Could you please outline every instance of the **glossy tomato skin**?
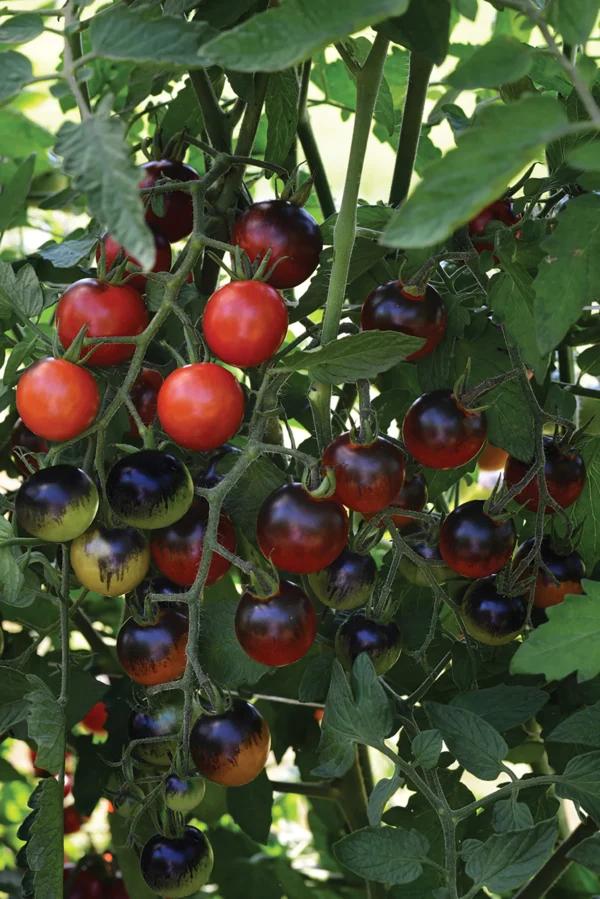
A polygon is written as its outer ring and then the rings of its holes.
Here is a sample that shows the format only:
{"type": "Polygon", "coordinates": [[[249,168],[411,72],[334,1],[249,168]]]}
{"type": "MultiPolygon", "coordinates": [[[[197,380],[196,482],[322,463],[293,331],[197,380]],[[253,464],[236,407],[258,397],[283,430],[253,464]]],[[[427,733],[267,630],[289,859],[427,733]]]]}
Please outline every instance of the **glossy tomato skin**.
{"type": "MultiPolygon", "coordinates": [[[[558,586],[544,569],[539,569],[536,580],[534,598],[534,604],[537,608],[544,609],[562,602],[567,595],[579,595],[583,593],[581,581],[586,575],[586,566],[578,551],[572,551],[567,554],[559,554],[553,550],[550,537],[545,536],[542,542],[542,560],[559,582],[558,586]]],[[[520,546],[514,558],[513,565],[515,569],[524,561],[534,546],[534,538],[531,538],[520,546]]],[[[525,577],[532,575],[530,569],[525,572],[525,577]]]]}
{"type": "MultiPolygon", "coordinates": [[[[65,892],[65,899],[104,899],[104,886],[102,882],[93,872],[86,870],[80,870],[77,874],[68,892],[65,892]]],[[[63,883],[65,886],[73,874],[74,866],[69,864],[64,866],[63,877],[63,883]]]]}
{"type": "Polygon", "coordinates": [[[47,440],[62,441],[77,437],[90,426],[96,417],[100,406],[100,395],[97,384],[90,372],[66,360],[47,357],[32,364],[22,375],[17,386],[16,397],[17,409],[25,425],[35,434],[47,440]]]}
{"type": "Polygon", "coordinates": [[[152,686],[177,680],[183,675],[186,665],[186,650],[189,629],[187,615],[172,607],[169,603],[158,608],[158,619],[155,624],[140,625],[132,618],[126,620],[119,631],[117,642],[117,655],[122,666],[131,679],[146,686],[152,686]]]}
{"type": "MultiPolygon", "coordinates": [[[[406,555],[402,555],[399,564],[399,570],[408,581],[419,586],[430,587],[430,582],[423,570],[411,559],[406,555]]],[[[411,543],[411,548],[426,562],[444,562],[443,558],[438,545],[433,545],[422,539],[411,543]]],[[[446,564],[433,564],[429,566],[429,570],[437,583],[442,584],[456,579],[460,576],[446,564]]]]}
{"type": "Polygon", "coordinates": [[[82,720],[81,724],[85,726],[90,732],[97,734],[106,734],[105,726],[108,715],[105,703],[101,701],[94,705],[82,720]]]}
{"type": "MultiPolygon", "coordinates": [[[[163,383],[163,377],[158,371],[143,367],[130,392],[131,399],[144,425],[148,427],[154,423],[157,413],[157,403],[158,393],[163,383]]],[[[130,415],[130,435],[140,437],[138,426],[130,415]]]]}
{"type": "Polygon", "coordinates": [[[335,496],[345,506],[364,515],[372,515],[391,505],[404,484],[405,466],[403,456],[395,446],[383,438],[377,437],[372,443],[365,445],[353,442],[348,432],[336,438],[327,448],[323,457],[323,470],[329,468],[333,470],[336,478],[335,496]]]}
{"type": "Polygon", "coordinates": [[[377,576],[377,566],[371,554],[363,555],[352,551],[346,546],[337,558],[328,566],[309,575],[309,582],[317,597],[324,605],[337,610],[350,610],[361,606],[369,599],[375,584],[377,576]]]}
{"type": "Polygon", "coordinates": [[[385,624],[370,619],[362,612],[357,612],[347,619],[338,629],[335,640],[336,656],[345,668],[349,670],[360,653],[366,652],[370,658],[378,675],[384,674],[392,668],[399,658],[401,651],[401,643],[400,632],[396,624],[392,622],[385,624]]]}
{"type": "Polygon", "coordinates": [[[34,471],[38,471],[39,465],[32,453],[48,453],[48,444],[46,440],[33,433],[24,423],[19,417],[15,422],[12,429],[10,441],[12,458],[16,467],[20,473],[27,477],[32,473],[21,457],[15,453],[15,448],[20,448],[21,452],[32,467],[34,471]]]}
{"type": "MultiPolygon", "coordinates": [[[[71,346],[82,327],[87,324],[88,328],[86,336],[91,338],[133,336],[141,335],[148,323],[148,312],[141,294],[129,285],[116,286],[90,278],[73,283],[64,293],[57,306],[56,315],[59,339],[65,349],[71,346]]],[[[135,344],[124,344],[101,345],[90,354],[90,347],[82,347],[79,359],[86,358],[86,365],[106,367],[126,361],[132,357],[135,350],[135,344]]]]}
{"type": "MultiPolygon", "coordinates": [[[[187,588],[193,584],[201,563],[204,539],[208,523],[209,505],[205,498],[199,498],[181,519],[165,528],[157,529],[152,532],[151,548],[153,560],[162,573],[173,582],[187,588]]],[[[217,536],[219,544],[234,553],[236,549],[236,533],[227,515],[220,514],[217,536]]],[[[210,586],[222,578],[231,567],[231,562],[217,553],[213,553],[206,583],[210,586]]]]}
{"type": "Polygon", "coordinates": [[[306,654],[314,643],[317,631],[317,617],[313,604],[305,593],[296,585],[287,581],[281,581],[278,593],[265,599],[260,599],[247,592],[242,595],[235,617],[235,628],[238,641],[246,653],[257,662],[273,667],[282,667],[296,662],[306,654]]]}
{"type": "Polygon", "coordinates": [[[504,223],[508,228],[515,224],[520,220],[521,216],[515,215],[511,202],[506,199],[500,199],[487,206],[473,219],[468,224],[469,235],[473,240],[474,247],[480,255],[484,250],[493,251],[494,247],[493,242],[478,239],[484,231],[491,221],[496,221],[504,223]]]}
{"type": "Polygon", "coordinates": [[[275,288],[268,284],[258,281],[235,281],[223,286],[210,297],[203,313],[203,335],[210,349],[218,359],[240,368],[248,368],[260,365],[270,359],[281,346],[288,330],[288,312],[284,300],[275,288]]]}
{"type": "MultiPolygon", "coordinates": [[[[172,254],[170,244],[161,232],[153,229],[155,244],[155,261],[151,272],[166,272],[170,271],[172,260],[172,254]]],[[[123,248],[106,232],[102,238],[106,260],[106,271],[108,272],[123,248]]],[[[133,288],[142,294],[146,291],[147,277],[138,273],[127,281],[127,285],[133,288]]],[[[124,257],[132,265],[141,269],[142,267],[139,261],[124,250],[124,257]]],[[[101,257],[101,249],[99,245],[96,252],[96,260],[99,261],[101,257]]]]}
{"type": "Polygon", "coordinates": [[[475,500],[463,504],[454,509],[445,520],[440,530],[439,541],[441,555],[448,566],[462,576],[473,578],[483,578],[499,572],[511,558],[516,544],[516,530],[513,520],[495,521],[484,511],[484,500],[475,500]]]}
{"type": "MultiPolygon", "coordinates": [[[[428,499],[428,486],[422,473],[405,478],[403,487],[393,501],[392,505],[402,509],[420,512],[424,509],[428,499]]],[[[392,514],[391,518],[396,528],[400,530],[405,528],[417,522],[414,518],[400,514],[392,514]]]]}
{"type": "Polygon", "coordinates": [[[95,484],[83,470],[67,464],[59,464],[36,472],[22,484],[16,496],[15,509],[19,524],[31,535],[52,542],[67,542],[79,536],[90,526],[98,510],[99,498],[95,484]]]}
{"type": "Polygon", "coordinates": [[[149,888],[161,896],[178,899],[192,895],[208,882],[214,862],[212,847],[204,833],[197,828],[187,825],[181,837],[171,837],[156,835],[148,840],[141,853],[140,864],[143,878],[149,888]]]}
{"type": "MultiPolygon", "coordinates": [[[[545,465],[544,470],[549,493],[556,503],[564,509],[572,505],[578,498],[583,490],[586,479],[586,470],[584,461],[579,453],[563,453],[550,437],[544,437],[545,465]]],[[[525,506],[529,511],[536,512],[540,504],[539,483],[536,476],[515,498],[515,502],[525,506]]],[[[507,487],[511,487],[520,482],[533,463],[524,463],[509,455],[505,468],[504,475],[507,487]]],[[[545,510],[546,514],[554,514],[554,510],[548,505],[545,510]]]]}
{"type": "Polygon", "coordinates": [[[451,390],[441,389],[424,394],[413,403],[406,414],[403,425],[403,436],[407,449],[418,462],[428,467],[440,470],[455,468],[467,463],[475,457],[485,442],[487,431],[486,417],[484,412],[467,412],[459,406],[451,390]]]}
{"type": "Polygon", "coordinates": [[[503,469],[508,458],[508,453],[504,450],[489,443],[487,443],[484,449],[478,458],[478,465],[481,471],[499,471],[503,469]]]}
{"type": "Polygon", "coordinates": [[[377,330],[384,331],[395,331],[427,340],[422,348],[406,357],[407,362],[430,354],[440,342],[445,332],[447,323],[447,311],[441,296],[433,286],[427,285],[423,296],[415,296],[404,292],[400,281],[391,281],[378,287],[368,296],[363,305],[361,313],[361,327],[363,331],[377,330]]]}
{"type": "Polygon", "coordinates": [[[175,370],[167,377],[158,394],[158,417],[163,428],[174,441],[186,449],[203,452],[215,449],[230,439],[239,429],[243,420],[245,403],[243,391],[238,381],[227,369],[212,363],[194,363],[175,370]]]}
{"type": "Polygon", "coordinates": [[[198,776],[181,777],[175,773],[170,773],[166,778],[163,785],[163,797],[167,808],[183,814],[190,812],[198,806],[205,795],[206,785],[204,779],[198,776]]]}
{"type": "Polygon", "coordinates": [[[527,616],[527,602],[525,596],[508,597],[497,592],[495,577],[488,577],[471,583],[464,596],[462,603],[462,617],[469,634],[479,642],[492,646],[502,645],[510,642],[518,636],[524,627],[527,616]]]}
{"type": "Polygon", "coordinates": [[[148,541],[141,531],[130,526],[123,528],[108,528],[96,523],[73,541],[70,552],[71,564],[74,572],[82,585],[92,591],[105,596],[119,596],[134,589],[146,577],[150,564],[150,547],[148,541]]]}
{"type": "MultiPolygon", "coordinates": [[[[191,195],[184,191],[172,191],[162,194],[164,209],[164,215],[160,216],[153,211],[151,199],[146,199],[145,219],[153,227],[159,230],[167,239],[170,243],[174,243],[186,237],[193,231],[193,205],[191,195]]],[[[142,179],[139,183],[139,189],[152,188],[162,179],[167,179],[184,182],[198,180],[199,175],[193,168],[183,163],[170,160],[149,161],[141,166],[142,179]]]]}
{"type": "Polygon", "coordinates": [[[309,574],[327,566],[336,559],[346,544],[349,530],[348,517],[342,505],[334,497],[324,500],[314,500],[300,483],[281,486],[268,496],[260,509],[257,521],[257,538],[261,551],[277,568],[297,574],[309,574]]]}
{"type": "Polygon", "coordinates": [[[225,786],[241,786],[253,780],[265,767],[269,754],[271,743],[270,731],[264,718],[252,704],[236,698],[228,711],[216,716],[202,715],[195,723],[191,733],[190,746],[192,758],[199,772],[207,779],[225,786]]]}
{"type": "Polygon", "coordinates": [[[166,527],[181,518],[191,506],[194,495],[193,481],[187,467],[171,454],[156,450],[142,450],[118,460],[109,470],[106,482],[106,496],[115,515],[127,524],[144,529],[152,529],[166,527]]]}
{"type": "Polygon", "coordinates": [[[317,268],[323,244],[320,229],[313,217],[303,209],[283,200],[267,200],[253,204],[238,217],[232,235],[232,244],[239,246],[245,251],[251,263],[262,260],[270,247],[272,251],[268,264],[269,268],[282,259],[268,281],[276,289],[295,288],[309,278],[317,268]]]}
{"type": "MultiPolygon", "coordinates": [[[[128,725],[128,732],[131,740],[137,740],[156,737],[168,737],[172,735],[175,739],[158,743],[139,744],[135,750],[136,755],[142,760],[159,767],[167,767],[171,765],[172,759],[177,749],[177,737],[183,722],[183,706],[181,700],[172,698],[155,703],[149,711],[132,711],[128,725]]],[[[169,693],[169,697],[174,697],[175,693],[169,693]]]]}

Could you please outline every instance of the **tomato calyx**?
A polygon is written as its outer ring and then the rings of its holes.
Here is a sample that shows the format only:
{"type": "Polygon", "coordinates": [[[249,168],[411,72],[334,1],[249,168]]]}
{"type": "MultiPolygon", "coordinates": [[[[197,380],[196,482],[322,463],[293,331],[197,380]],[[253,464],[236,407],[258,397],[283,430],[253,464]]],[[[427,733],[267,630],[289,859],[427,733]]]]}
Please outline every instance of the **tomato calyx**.
{"type": "Polygon", "coordinates": [[[318,468],[311,466],[304,469],[301,481],[303,488],[311,498],[318,501],[328,499],[334,495],[336,487],[336,480],[334,471],[330,468],[324,469],[321,480],[318,468]]]}
{"type": "Polygon", "coordinates": [[[298,208],[303,208],[306,204],[311,195],[314,184],[314,178],[311,174],[302,184],[298,184],[299,165],[292,172],[283,189],[280,196],[281,200],[287,201],[298,208]]]}

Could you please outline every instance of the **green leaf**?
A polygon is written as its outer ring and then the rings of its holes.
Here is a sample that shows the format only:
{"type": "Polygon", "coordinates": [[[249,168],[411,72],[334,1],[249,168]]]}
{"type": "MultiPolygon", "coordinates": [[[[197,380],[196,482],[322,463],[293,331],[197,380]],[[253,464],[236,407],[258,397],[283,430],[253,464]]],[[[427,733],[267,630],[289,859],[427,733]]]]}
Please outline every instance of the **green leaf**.
{"type": "Polygon", "coordinates": [[[44,31],[43,20],[39,15],[25,13],[23,14],[15,15],[3,21],[0,25],[0,45],[17,45],[26,43],[38,37],[44,31]]]}
{"type": "Polygon", "coordinates": [[[30,673],[27,677],[30,684],[34,689],[26,695],[26,699],[29,705],[30,715],[28,719],[28,735],[37,743],[37,765],[53,774],[58,773],[64,758],[65,736],[65,716],[60,704],[48,686],[40,678],[30,673]]]}
{"type": "Polygon", "coordinates": [[[265,110],[268,122],[267,139],[267,144],[265,152],[265,160],[283,166],[295,139],[298,113],[299,83],[295,69],[290,69],[283,72],[272,74],[269,80],[265,104],[265,110]]]}
{"type": "Polygon", "coordinates": [[[448,52],[451,16],[450,0],[413,0],[406,13],[398,18],[393,18],[378,28],[392,40],[412,51],[426,56],[436,65],[442,64],[448,52]]]}
{"type": "Polygon", "coordinates": [[[497,801],[493,807],[492,823],[494,830],[498,833],[503,834],[515,831],[524,830],[534,826],[534,821],[530,808],[525,804],[509,799],[497,801]]]}
{"type": "Polygon", "coordinates": [[[549,698],[548,694],[534,687],[512,686],[501,684],[493,687],[481,689],[455,695],[450,703],[453,707],[465,709],[479,716],[499,732],[505,731],[524,723],[536,715],[547,702],[549,698]]]}
{"type": "Polygon", "coordinates": [[[465,769],[482,780],[495,780],[502,770],[502,762],[508,752],[508,747],[498,732],[482,718],[466,710],[443,705],[435,702],[425,702],[424,707],[432,726],[440,731],[449,751],[465,769]]]}
{"type": "Polygon", "coordinates": [[[442,736],[437,729],[421,731],[412,742],[412,749],[414,757],[414,764],[419,765],[426,769],[431,769],[435,768],[442,750],[442,736]]]}
{"type": "Polygon", "coordinates": [[[405,884],[417,879],[423,872],[423,864],[427,862],[427,856],[430,846],[428,840],[415,830],[407,830],[383,826],[381,827],[367,827],[354,832],[334,845],[334,852],[339,861],[357,875],[371,881],[393,884],[405,884]]]}
{"type": "Polygon", "coordinates": [[[333,664],[335,657],[333,652],[325,652],[310,659],[303,675],[299,688],[298,697],[301,702],[321,702],[325,701],[331,680],[331,675],[333,664]]]}
{"type": "Polygon", "coordinates": [[[63,798],[60,786],[54,778],[45,778],[40,782],[27,803],[34,810],[26,822],[28,826],[28,836],[26,848],[27,865],[34,875],[35,899],[60,899],[63,888],[63,798]]]}
{"type": "Polygon", "coordinates": [[[265,672],[269,670],[266,666],[257,663],[246,654],[237,640],[234,624],[239,599],[236,594],[235,598],[220,599],[203,607],[201,651],[202,663],[209,674],[224,687],[234,689],[240,686],[255,684],[265,672]]]}
{"type": "Polygon", "coordinates": [[[36,155],[32,153],[19,167],[0,195],[0,233],[9,229],[15,218],[25,204],[29,191],[34,171],[36,155]]]}
{"type": "Polygon", "coordinates": [[[579,744],[600,747],[600,702],[589,707],[581,709],[563,721],[547,735],[546,740],[554,742],[579,744]]]}
{"type": "Polygon", "coordinates": [[[457,147],[427,169],[422,180],[385,231],[383,241],[386,246],[409,248],[428,247],[445,240],[459,227],[466,224],[487,205],[502,195],[511,181],[533,160],[541,158],[544,143],[563,134],[567,126],[566,114],[558,101],[549,96],[528,97],[508,106],[493,105],[485,108],[461,138],[457,147]]]}
{"type": "Polygon", "coordinates": [[[471,90],[479,88],[497,88],[503,83],[516,81],[530,71],[533,61],[533,54],[531,48],[509,35],[502,35],[493,38],[486,44],[476,49],[474,53],[460,63],[445,79],[448,84],[459,90],[471,90]]]}
{"type": "Polygon", "coordinates": [[[591,171],[600,171],[600,143],[597,139],[576,148],[569,154],[568,158],[569,162],[573,167],[591,171]]]}
{"type": "Polygon", "coordinates": [[[600,6],[599,0],[552,0],[550,7],[550,18],[554,25],[561,33],[567,44],[584,44],[590,35],[597,19],[600,6]]]}
{"type": "Polygon", "coordinates": [[[600,584],[584,579],[583,585],[587,595],[567,596],[563,602],[547,609],[548,622],[535,629],[518,649],[511,661],[511,674],[544,674],[548,680],[561,679],[576,671],[581,681],[595,677],[600,671],[600,584]]]}
{"type": "Polygon", "coordinates": [[[9,49],[1,54],[2,66],[2,79],[0,83],[0,103],[4,103],[13,96],[21,91],[24,86],[33,76],[33,71],[31,61],[24,55],[9,49]]]}
{"type": "Polygon", "coordinates": [[[13,386],[18,377],[17,373],[20,365],[29,358],[38,340],[36,335],[28,342],[25,341],[18,344],[12,349],[5,367],[3,379],[3,383],[8,386],[13,386]]]}
{"type": "Polygon", "coordinates": [[[25,697],[30,688],[30,684],[25,674],[5,666],[0,666],[0,675],[2,686],[2,690],[0,698],[0,735],[4,733],[18,723],[26,719],[29,711],[25,697]]]}
{"type": "Polygon", "coordinates": [[[557,836],[557,824],[555,819],[541,822],[533,828],[492,836],[470,854],[466,864],[466,873],[474,882],[477,887],[486,887],[491,892],[502,893],[520,886],[536,874],[551,853],[557,836]]]}
{"type": "Polygon", "coordinates": [[[600,439],[596,437],[589,441],[582,454],[585,462],[587,475],[581,495],[572,509],[575,522],[585,522],[578,550],[591,570],[600,556],[600,515],[598,511],[600,507],[600,439]]]}
{"type": "Polygon", "coordinates": [[[600,750],[572,758],[568,763],[560,779],[555,785],[556,796],[561,799],[569,799],[580,804],[586,812],[597,820],[600,818],[600,750]]]}
{"type": "Polygon", "coordinates": [[[0,156],[20,161],[34,152],[37,153],[36,166],[36,172],[50,169],[47,151],[52,145],[54,140],[53,135],[48,131],[28,118],[22,113],[12,108],[6,107],[0,110],[0,156]]]}
{"type": "Polygon", "coordinates": [[[37,255],[49,261],[57,268],[70,268],[89,258],[91,252],[98,240],[98,233],[86,233],[81,236],[66,239],[59,243],[53,241],[45,243],[37,251],[37,255]]]}
{"type": "Polygon", "coordinates": [[[404,779],[397,768],[391,778],[383,778],[378,781],[369,797],[367,812],[369,824],[375,827],[380,825],[383,813],[388,802],[404,784],[404,779]]]}
{"type": "Polygon", "coordinates": [[[364,379],[371,379],[381,372],[391,368],[421,347],[424,340],[395,332],[368,331],[341,338],[323,347],[312,350],[293,352],[283,360],[286,371],[308,371],[313,378],[324,383],[336,384],[364,379]]]}
{"type": "Polygon", "coordinates": [[[203,21],[191,21],[166,15],[151,19],[142,11],[119,7],[91,17],[90,38],[93,51],[98,55],[107,59],[141,62],[158,67],[171,66],[186,68],[200,68],[202,64],[197,55],[203,44],[215,36],[215,30],[203,21]]]}
{"type": "Polygon", "coordinates": [[[20,605],[19,600],[24,584],[24,576],[13,554],[13,549],[9,547],[0,547],[0,587],[4,601],[10,605],[15,606],[20,605]]]}
{"type": "Polygon", "coordinates": [[[202,64],[216,64],[243,72],[265,71],[269,72],[280,71],[301,62],[336,41],[389,17],[403,13],[408,5],[408,0],[373,0],[367,6],[360,0],[347,0],[343,3],[333,3],[326,6],[316,0],[283,0],[281,6],[256,15],[207,43],[198,54],[202,64]]]}
{"type": "Polygon", "coordinates": [[[568,857],[581,864],[596,874],[600,875],[600,833],[596,833],[591,837],[581,842],[569,851],[568,857]]]}
{"type": "Polygon", "coordinates": [[[264,769],[257,778],[244,786],[227,789],[227,808],[233,819],[250,837],[259,843],[266,844],[268,841],[272,820],[273,789],[264,769]]]}
{"type": "Polygon", "coordinates": [[[0,757],[0,783],[17,782],[15,781],[27,783],[27,778],[23,774],[15,769],[12,764],[9,763],[7,759],[0,757]]]}
{"type": "Polygon", "coordinates": [[[116,117],[109,117],[109,107],[104,103],[97,113],[79,124],[65,121],[57,134],[56,153],[64,158],[65,171],[74,179],[76,188],[87,195],[92,214],[106,227],[117,242],[126,247],[145,269],[151,269],[154,263],[155,247],[153,235],[144,222],[143,204],[138,188],[139,173],[132,163],[124,138],[123,123],[116,117]]]}
{"type": "Polygon", "coordinates": [[[478,0],[453,0],[454,5],[460,14],[472,21],[476,20],[478,9],[478,0]]]}
{"type": "MultiPolygon", "coordinates": [[[[258,513],[267,496],[285,483],[285,474],[268,458],[263,456],[255,461],[237,481],[228,495],[227,504],[227,511],[235,526],[240,528],[250,539],[254,537],[258,513]]],[[[235,463],[234,453],[229,455],[222,470],[219,466],[219,471],[226,470],[235,463]]]]}

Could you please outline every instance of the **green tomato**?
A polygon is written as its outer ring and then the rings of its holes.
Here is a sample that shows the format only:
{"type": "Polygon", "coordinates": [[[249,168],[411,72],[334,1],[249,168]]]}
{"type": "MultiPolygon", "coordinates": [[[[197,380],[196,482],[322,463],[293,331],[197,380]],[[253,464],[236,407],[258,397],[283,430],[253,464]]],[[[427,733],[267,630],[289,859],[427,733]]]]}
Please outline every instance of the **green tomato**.
{"type": "Polygon", "coordinates": [[[15,507],[18,523],[32,536],[51,542],[66,542],[79,537],[92,523],[98,510],[99,498],[96,486],[86,473],[81,469],[71,465],[61,464],[37,471],[22,484],[16,496],[15,507]]]}
{"type": "Polygon", "coordinates": [[[190,812],[198,806],[205,795],[206,783],[204,779],[198,776],[180,777],[176,773],[171,773],[166,778],[163,787],[164,802],[167,808],[173,811],[183,813],[190,812]]]}

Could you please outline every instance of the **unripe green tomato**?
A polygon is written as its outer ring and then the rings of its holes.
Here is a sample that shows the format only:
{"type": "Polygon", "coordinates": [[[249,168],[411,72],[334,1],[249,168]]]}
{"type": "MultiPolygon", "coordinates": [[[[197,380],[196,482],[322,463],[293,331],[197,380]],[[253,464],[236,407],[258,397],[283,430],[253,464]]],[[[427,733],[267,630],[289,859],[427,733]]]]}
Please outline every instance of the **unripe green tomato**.
{"type": "Polygon", "coordinates": [[[119,596],[132,590],[139,585],[146,575],[150,566],[150,547],[148,541],[141,531],[133,527],[117,528],[108,528],[96,523],[72,543],[70,555],[73,570],[82,585],[90,590],[105,596],[119,596]]]}
{"type": "MultiPolygon", "coordinates": [[[[409,582],[419,586],[430,586],[430,582],[425,573],[417,564],[406,555],[402,555],[399,564],[399,570],[409,582]]],[[[438,546],[431,546],[424,541],[420,541],[410,546],[424,561],[442,561],[442,557],[438,546]]],[[[437,583],[441,584],[461,578],[458,574],[445,564],[428,566],[429,571],[437,583]]]]}
{"type": "Polygon", "coordinates": [[[179,777],[176,773],[171,773],[165,779],[163,786],[163,794],[166,807],[173,811],[183,813],[190,812],[198,806],[205,795],[206,783],[202,777],[197,776],[179,777]]]}
{"type": "Polygon", "coordinates": [[[115,811],[122,817],[127,819],[133,816],[145,798],[143,790],[138,785],[125,785],[113,796],[113,804],[115,811]]]}
{"type": "Polygon", "coordinates": [[[129,721],[129,736],[131,740],[156,737],[174,736],[174,740],[155,743],[139,744],[135,750],[136,755],[141,759],[155,766],[162,767],[169,767],[177,750],[177,736],[180,732],[183,720],[183,706],[181,701],[170,700],[158,703],[148,712],[132,712],[129,721]]]}
{"type": "Polygon", "coordinates": [[[377,570],[375,562],[371,554],[363,555],[353,552],[347,546],[337,558],[328,566],[308,575],[309,582],[317,597],[323,604],[338,610],[352,610],[362,605],[370,598],[377,576],[377,570]]]}
{"type": "Polygon", "coordinates": [[[81,535],[90,526],[96,515],[99,503],[98,491],[94,483],[83,470],[72,465],[62,464],[37,471],[22,484],[16,496],[15,509],[18,522],[30,535],[51,542],[67,542],[81,535]]]}

